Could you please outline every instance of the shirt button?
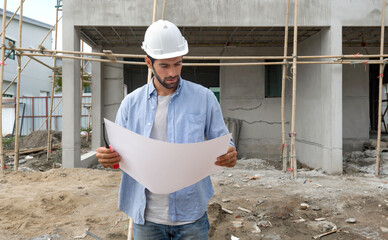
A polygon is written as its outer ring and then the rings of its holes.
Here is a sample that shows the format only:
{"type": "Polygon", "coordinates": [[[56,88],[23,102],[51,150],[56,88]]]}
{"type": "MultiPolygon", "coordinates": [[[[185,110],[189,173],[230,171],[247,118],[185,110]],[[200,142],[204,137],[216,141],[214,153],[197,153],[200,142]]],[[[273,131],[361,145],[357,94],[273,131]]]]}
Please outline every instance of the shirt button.
{"type": "Polygon", "coordinates": [[[152,125],[150,124],[152,123],[148,122],[148,126],[152,125]]]}
{"type": "Polygon", "coordinates": [[[152,106],[152,109],[154,109],[154,106],[152,106]]]}

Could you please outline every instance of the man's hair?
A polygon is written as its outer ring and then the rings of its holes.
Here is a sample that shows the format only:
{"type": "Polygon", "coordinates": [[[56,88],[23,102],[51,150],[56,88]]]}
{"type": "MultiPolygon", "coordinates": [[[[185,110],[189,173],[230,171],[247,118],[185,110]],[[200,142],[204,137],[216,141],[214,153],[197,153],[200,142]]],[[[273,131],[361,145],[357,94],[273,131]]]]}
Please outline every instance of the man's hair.
{"type": "Polygon", "coordinates": [[[147,54],[147,56],[151,61],[153,67],[154,63],[154,61],[156,60],[147,54]]]}

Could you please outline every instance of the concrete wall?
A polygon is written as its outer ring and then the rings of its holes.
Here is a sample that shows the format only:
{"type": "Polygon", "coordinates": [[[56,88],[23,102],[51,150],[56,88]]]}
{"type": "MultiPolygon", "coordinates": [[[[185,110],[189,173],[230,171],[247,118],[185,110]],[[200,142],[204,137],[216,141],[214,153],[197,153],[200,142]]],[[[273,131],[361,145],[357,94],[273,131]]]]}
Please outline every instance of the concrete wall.
{"type": "Polygon", "coordinates": [[[344,147],[344,151],[362,150],[362,143],[369,139],[369,126],[370,122],[369,113],[369,65],[366,66],[366,71],[364,65],[357,65],[355,68],[351,65],[344,65],[343,68],[343,129],[344,147]]]}
{"type": "Polygon", "coordinates": [[[103,107],[104,117],[114,122],[116,115],[117,111],[120,105],[120,104],[124,97],[124,72],[123,65],[121,64],[103,63],[103,83],[102,81],[103,90],[102,97],[103,95],[103,107]]]}

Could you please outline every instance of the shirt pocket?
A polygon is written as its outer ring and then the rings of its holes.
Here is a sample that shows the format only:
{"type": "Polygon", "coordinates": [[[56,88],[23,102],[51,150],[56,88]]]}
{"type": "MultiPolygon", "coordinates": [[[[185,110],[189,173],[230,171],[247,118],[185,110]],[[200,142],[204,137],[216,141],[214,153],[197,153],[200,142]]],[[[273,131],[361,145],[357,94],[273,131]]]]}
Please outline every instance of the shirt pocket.
{"type": "Polygon", "coordinates": [[[194,142],[199,142],[204,141],[205,127],[206,119],[206,115],[204,114],[196,114],[188,113],[187,116],[187,123],[186,133],[188,137],[189,142],[193,143],[194,142]]]}

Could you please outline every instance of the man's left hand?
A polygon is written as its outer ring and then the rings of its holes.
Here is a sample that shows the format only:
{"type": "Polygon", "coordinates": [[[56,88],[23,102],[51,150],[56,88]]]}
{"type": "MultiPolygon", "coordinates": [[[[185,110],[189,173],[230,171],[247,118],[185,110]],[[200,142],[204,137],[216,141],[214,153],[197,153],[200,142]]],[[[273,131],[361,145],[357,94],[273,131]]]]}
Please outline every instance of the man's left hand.
{"type": "Polygon", "coordinates": [[[227,153],[217,158],[217,160],[215,163],[215,165],[221,166],[228,167],[230,168],[235,166],[237,161],[237,153],[236,149],[232,146],[229,146],[227,153]]]}

